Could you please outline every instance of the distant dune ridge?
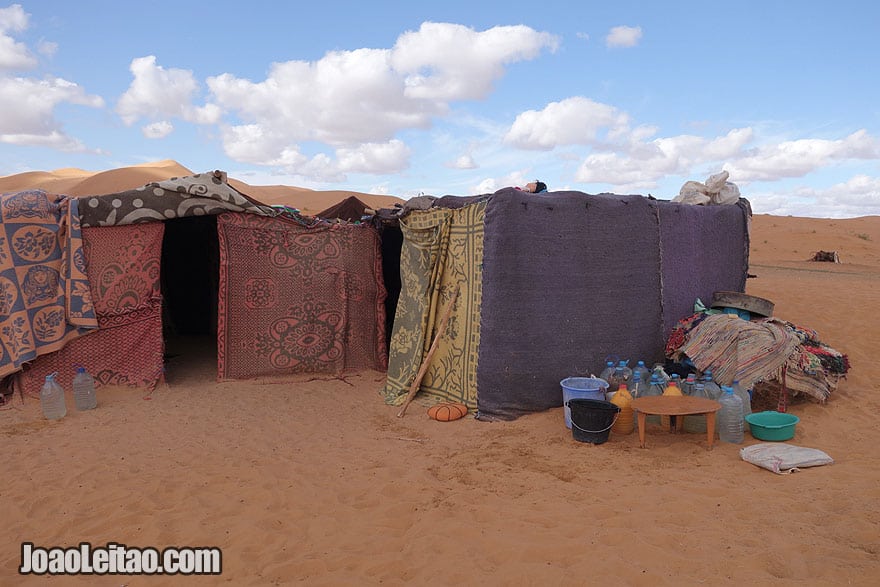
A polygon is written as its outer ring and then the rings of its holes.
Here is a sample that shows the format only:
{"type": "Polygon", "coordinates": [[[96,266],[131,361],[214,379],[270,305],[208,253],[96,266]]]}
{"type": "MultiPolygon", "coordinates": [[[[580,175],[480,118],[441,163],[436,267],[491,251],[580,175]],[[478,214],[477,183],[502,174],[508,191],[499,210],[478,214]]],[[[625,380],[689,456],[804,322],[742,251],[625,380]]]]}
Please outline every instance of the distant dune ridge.
{"type": "MultiPolygon", "coordinates": [[[[880,238],[880,217],[875,216],[840,220],[756,215],[752,229],[751,262],[762,263],[769,252],[775,258],[793,262],[808,260],[816,251],[837,249],[843,263],[862,264],[880,264],[876,246],[880,238]]],[[[100,195],[136,188],[148,183],[197,173],[172,160],[163,160],[97,172],[73,168],[65,168],[52,171],[34,171],[0,177],[0,194],[29,189],[43,189],[50,193],[74,196],[100,195]]],[[[389,208],[406,200],[394,196],[370,194],[345,190],[318,191],[300,187],[280,185],[258,186],[229,177],[229,182],[235,189],[265,204],[293,206],[306,214],[313,215],[334,205],[353,195],[372,208],[389,208]]]]}
{"type": "MultiPolygon", "coordinates": [[[[149,183],[197,173],[172,160],[164,160],[98,172],[72,168],[59,169],[52,171],[34,171],[0,177],[0,193],[5,193],[33,189],[42,189],[50,193],[79,197],[83,196],[109,194],[139,187],[149,183]]],[[[235,189],[263,203],[271,205],[285,205],[297,208],[305,214],[315,214],[332,206],[353,195],[372,208],[388,208],[405,200],[392,196],[371,194],[342,190],[317,191],[299,187],[279,185],[267,186],[254,186],[230,177],[229,182],[235,189]]]]}

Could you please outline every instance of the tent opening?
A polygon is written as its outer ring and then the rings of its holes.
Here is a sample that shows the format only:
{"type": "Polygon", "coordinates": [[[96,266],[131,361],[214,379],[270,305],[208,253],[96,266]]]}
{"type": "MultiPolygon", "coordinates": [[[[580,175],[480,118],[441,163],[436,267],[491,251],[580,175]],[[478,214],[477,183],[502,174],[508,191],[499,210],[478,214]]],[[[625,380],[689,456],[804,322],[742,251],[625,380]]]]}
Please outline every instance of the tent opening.
{"type": "Polygon", "coordinates": [[[166,378],[170,383],[183,376],[182,368],[185,363],[188,370],[195,366],[198,372],[216,373],[217,359],[217,308],[219,281],[219,248],[216,215],[166,220],[163,240],[161,260],[161,290],[163,298],[163,336],[165,341],[166,367],[166,378]]]}

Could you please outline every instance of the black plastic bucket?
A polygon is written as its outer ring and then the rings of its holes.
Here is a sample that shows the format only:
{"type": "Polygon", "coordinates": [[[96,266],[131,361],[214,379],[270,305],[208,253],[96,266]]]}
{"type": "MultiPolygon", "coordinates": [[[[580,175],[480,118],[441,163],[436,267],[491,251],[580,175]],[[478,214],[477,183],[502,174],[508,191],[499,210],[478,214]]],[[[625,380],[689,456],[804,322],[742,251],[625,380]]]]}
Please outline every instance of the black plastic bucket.
{"type": "Polygon", "coordinates": [[[621,408],[609,401],[586,399],[570,399],[567,404],[571,412],[572,430],[573,438],[578,441],[596,444],[602,444],[608,440],[610,430],[617,418],[621,408]]]}

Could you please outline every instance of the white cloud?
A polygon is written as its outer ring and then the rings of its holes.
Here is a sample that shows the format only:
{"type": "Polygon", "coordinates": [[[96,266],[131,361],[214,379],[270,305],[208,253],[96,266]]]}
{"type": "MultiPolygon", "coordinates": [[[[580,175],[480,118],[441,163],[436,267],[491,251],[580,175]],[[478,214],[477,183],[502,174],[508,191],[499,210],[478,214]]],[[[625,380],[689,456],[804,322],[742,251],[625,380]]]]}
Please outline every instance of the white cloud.
{"type": "Polygon", "coordinates": [[[237,160],[266,165],[279,164],[293,174],[296,166],[304,166],[321,174],[386,173],[390,168],[398,172],[408,159],[409,151],[395,136],[400,130],[429,128],[434,118],[447,114],[451,101],[484,98],[510,63],[535,58],[544,48],[554,50],[558,43],[555,37],[523,26],[495,27],[484,32],[449,23],[424,23],[418,31],[403,33],[392,49],[364,49],[329,52],[315,62],[293,61],[273,64],[266,79],[258,83],[227,73],[206,79],[212,95],[211,105],[231,118],[222,132],[226,154],[237,160]],[[310,159],[301,154],[298,145],[306,142],[322,143],[335,149],[335,161],[316,156],[310,159]]]}
{"type": "Polygon", "coordinates": [[[174,129],[173,125],[167,121],[158,121],[160,122],[155,122],[142,127],[142,133],[146,138],[155,139],[163,138],[169,135],[174,129]]]}
{"type": "Polygon", "coordinates": [[[523,186],[527,183],[534,181],[534,178],[527,179],[526,171],[518,170],[500,177],[485,178],[468,190],[471,195],[476,195],[488,193],[493,193],[498,190],[505,187],[510,187],[523,186]]]}
{"type": "MultiPolygon", "coordinates": [[[[725,135],[712,139],[691,135],[660,138],[647,142],[634,140],[619,152],[601,152],[588,155],[575,173],[575,181],[587,183],[606,183],[617,186],[653,188],[657,181],[668,175],[689,175],[695,167],[726,160],[737,155],[752,138],[754,132],[749,128],[731,130],[725,135]]],[[[736,182],[743,179],[731,172],[731,179],[736,182]]],[[[636,132],[633,137],[642,136],[636,132]]]]}
{"type": "Polygon", "coordinates": [[[410,150],[402,141],[394,139],[386,143],[365,143],[353,148],[341,148],[336,151],[339,169],[344,172],[369,173],[383,174],[399,172],[407,167],[410,150]]]}
{"type": "Polygon", "coordinates": [[[784,142],[759,148],[725,166],[730,173],[744,181],[759,180],[775,180],[784,178],[801,177],[818,169],[846,159],[873,160],[880,160],[880,140],[869,135],[863,128],[841,140],[805,139],[784,142]]]}
{"type": "Polygon", "coordinates": [[[6,8],[0,8],[0,70],[24,70],[34,68],[37,64],[37,60],[23,43],[17,42],[7,33],[12,32],[20,32],[26,30],[28,26],[29,16],[18,3],[6,8]]]}
{"type": "Polygon", "coordinates": [[[200,108],[194,107],[191,103],[200,86],[190,71],[176,68],[166,69],[156,63],[156,57],[152,55],[133,59],[129,66],[134,78],[127,91],[119,98],[116,109],[125,124],[130,126],[142,118],[150,120],[163,120],[173,117],[201,124],[212,124],[219,120],[221,112],[217,106],[209,105],[200,108]]]}
{"type": "Polygon", "coordinates": [[[618,134],[628,126],[629,117],[612,106],[593,101],[583,97],[573,97],[557,102],[552,102],[540,111],[529,110],[518,115],[504,139],[505,142],[520,148],[548,150],[561,145],[588,145],[595,142],[601,130],[605,129],[618,134]]]}
{"type": "Polygon", "coordinates": [[[817,189],[809,187],[802,187],[784,192],[757,192],[745,194],[749,200],[755,213],[760,214],[787,215],[823,218],[847,218],[872,215],[880,215],[880,178],[861,174],[855,176],[844,182],[836,184],[824,189],[817,189]]]}
{"type": "Polygon", "coordinates": [[[590,37],[591,36],[587,33],[583,32],[576,32],[576,37],[580,39],[585,41],[589,41],[590,37]]]}
{"type": "Polygon", "coordinates": [[[618,26],[612,28],[606,36],[606,46],[610,48],[626,48],[636,46],[642,37],[642,27],[618,26]]]}
{"type": "Polygon", "coordinates": [[[81,142],[66,135],[62,130],[61,125],[54,117],[54,110],[60,103],[68,103],[96,108],[104,107],[103,99],[98,96],[88,95],[79,85],[60,78],[48,78],[41,80],[25,78],[8,78],[0,77],[0,142],[19,144],[47,146],[67,151],[81,151],[86,149],[81,142]]]}
{"type": "Polygon", "coordinates": [[[389,195],[389,187],[387,183],[380,184],[375,185],[368,188],[367,193],[379,195],[389,195]]]}
{"type": "Polygon", "coordinates": [[[50,57],[54,56],[57,52],[58,48],[58,44],[56,42],[44,41],[40,41],[37,47],[37,51],[41,54],[50,57]]]}
{"type": "Polygon", "coordinates": [[[392,51],[391,62],[396,71],[405,75],[406,97],[446,101],[484,98],[491,92],[493,83],[503,76],[505,64],[534,59],[545,48],[555,51],[559,43],[558,38],[548,33],[538,32],[526,26],[497,26],[481,32],[459,24],[424,22],[418,31],[406,32],[399,37],[392,51]]]}
{"type": "Polygon", "coordinates": [[[478,168],[478,166],[471,155],[467,154],[458,157],[453,161],[446,163],[446,166],[455,169],[460,169],[465,170],[470,169],[474,169],[478,168]]]}

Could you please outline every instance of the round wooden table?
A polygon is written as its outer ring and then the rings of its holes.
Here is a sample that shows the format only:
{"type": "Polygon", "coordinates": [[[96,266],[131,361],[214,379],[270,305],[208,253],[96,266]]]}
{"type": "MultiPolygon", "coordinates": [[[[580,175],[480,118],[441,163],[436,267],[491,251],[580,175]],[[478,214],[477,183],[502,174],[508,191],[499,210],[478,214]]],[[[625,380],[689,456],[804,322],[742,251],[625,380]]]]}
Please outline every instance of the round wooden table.
{"type": "Polygon", "coordinates": [[[639,442],[641,448],[645,448],[646,419],[648,415],[670,416],[670,428],[681,432],[683,425],[684,416],[705,414],[706,418],[708,448],[712,448],[714,443],[716,412],[721,408],[721,404],[712,399],[687,396],[648,396],[634,399],[631,404],[633,409],[637,411],[639,442]]]}

